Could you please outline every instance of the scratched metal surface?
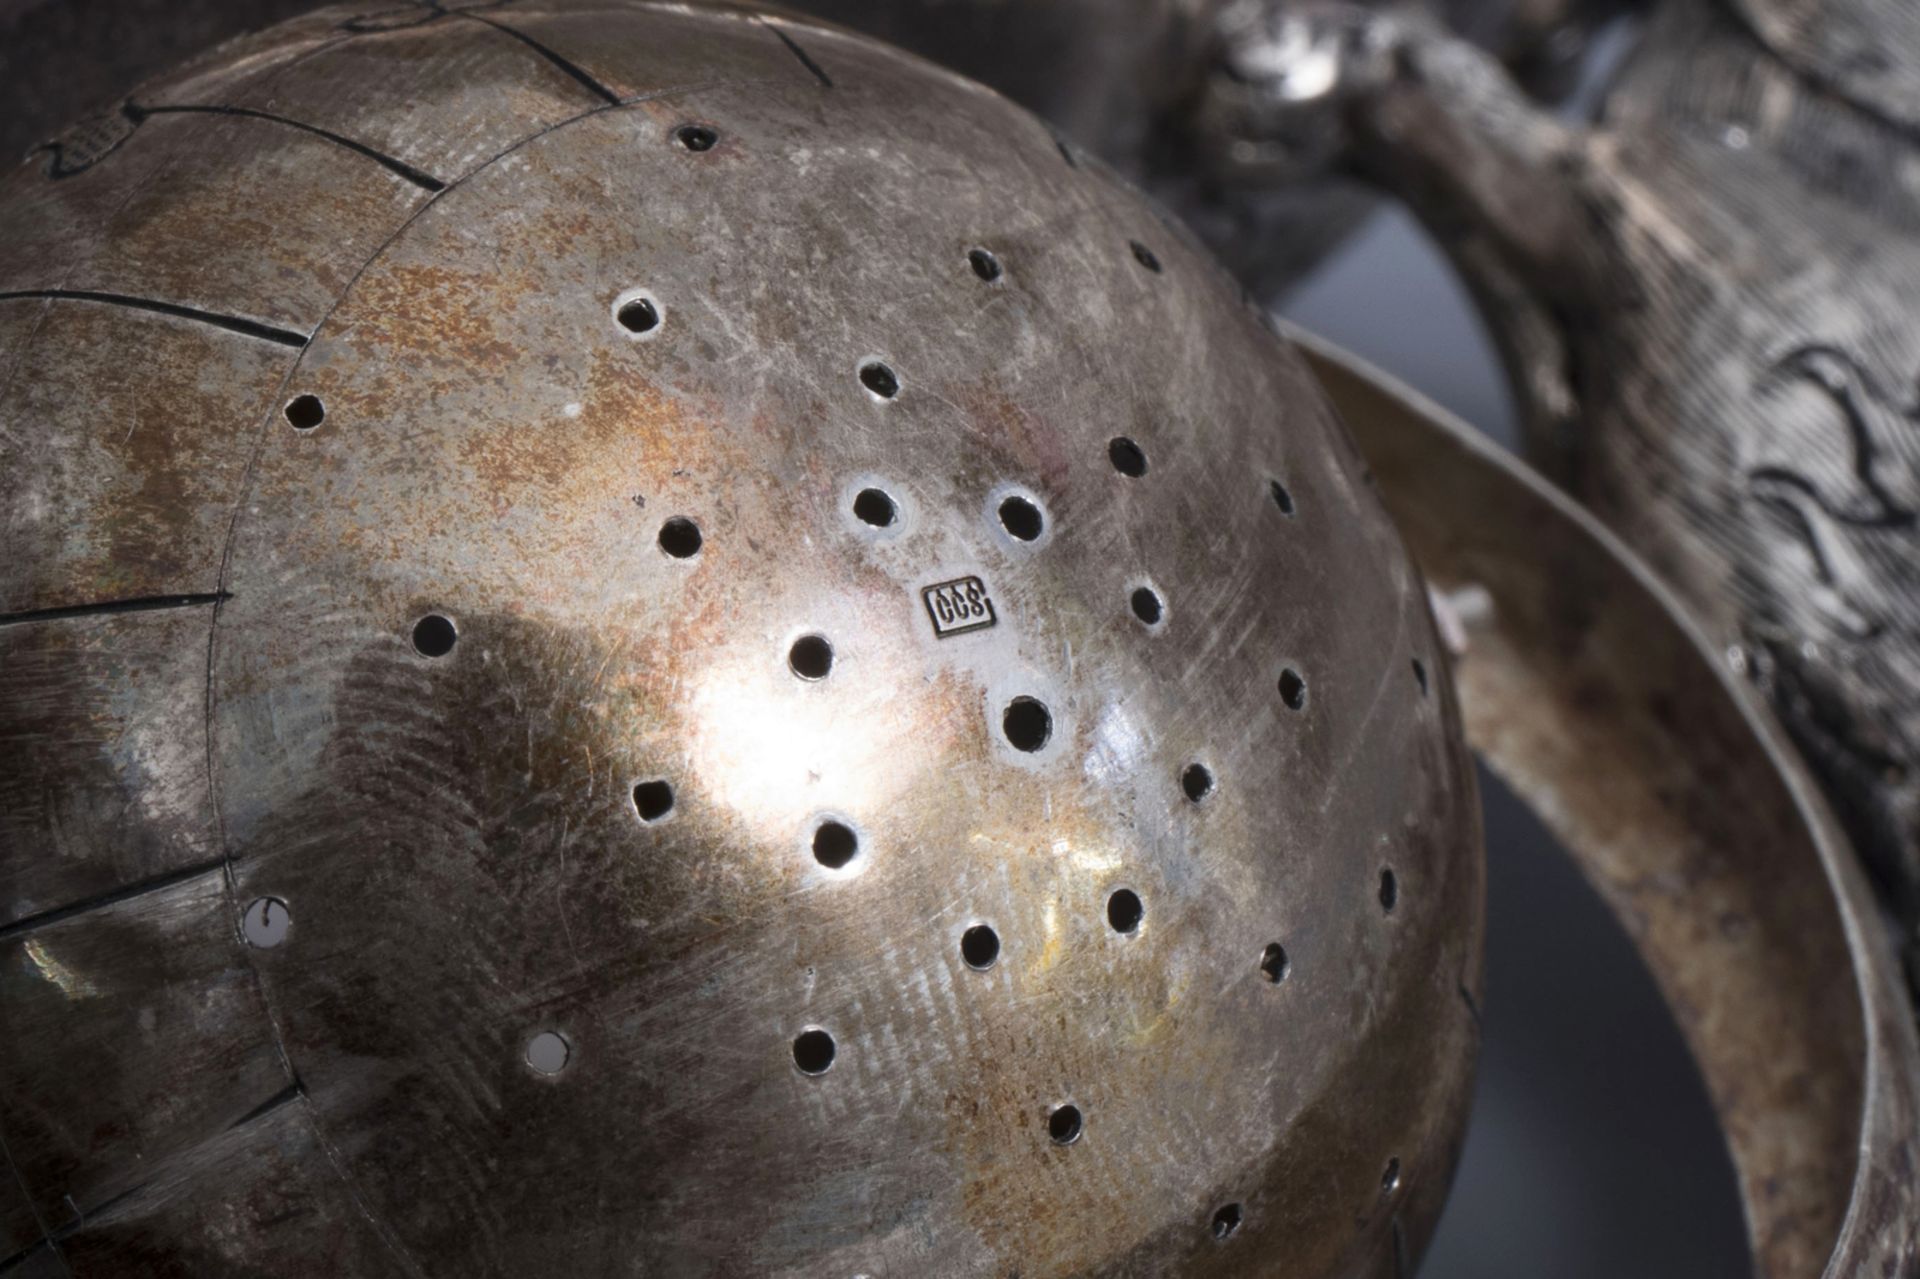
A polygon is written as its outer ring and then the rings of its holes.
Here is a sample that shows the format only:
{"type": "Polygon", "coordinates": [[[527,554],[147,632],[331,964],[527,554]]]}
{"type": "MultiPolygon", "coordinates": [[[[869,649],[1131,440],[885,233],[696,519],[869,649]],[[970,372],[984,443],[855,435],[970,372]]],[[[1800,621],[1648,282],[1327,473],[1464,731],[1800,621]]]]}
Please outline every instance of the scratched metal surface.
{"type": "Polygon", "coordinates": [[[1313,379],[1201,253],[1112,178],[995,96],[850,35],[732,7],[586,4],[436,14],[366,5],[320,11],[135,91],[132,110],[73,132],[0,183],[0,624],[0,884],[0,1129],[13,1179],[0,1199],[0,1264],[26,1274],[943,1273],[1385,1275],[1412,1264],[1441,1205],[1462,1125],[1474,1044],[1482,878],[1473,786],[1418,580],[1313,379]],[[1045,705],[1049,731],[1031,752],[1004,716],[1022,698],[1045,705]],[[853,860],[829,868],[812,839],[829,818],[858,835],[853,860]],[[832,645],[824,679],[789,666],[802,635],[832,645]],[[990,967],[962,939],[984,923],[1000,943],[990,967]]]}

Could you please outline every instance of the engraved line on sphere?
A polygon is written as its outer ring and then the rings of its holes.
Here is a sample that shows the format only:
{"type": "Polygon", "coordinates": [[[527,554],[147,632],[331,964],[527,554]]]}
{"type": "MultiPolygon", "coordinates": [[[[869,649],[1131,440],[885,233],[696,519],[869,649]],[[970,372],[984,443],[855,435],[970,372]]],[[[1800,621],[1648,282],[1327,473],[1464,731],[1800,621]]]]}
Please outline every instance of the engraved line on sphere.
{"type": "MultiPolygon", "coordinates": [[[[390,31],[414,29],[450,16],[450,12],[443,4],[431,2],[423,3],[418,0],[406,0],[398,7],[357,16],[342,22],[337,29],[352,35],[383,34],[390,31]]],[[[476,6],[471,7],[499,7],[498,5],[476,6]]]]}
{"type": "Polygon", "coordinates": [[[778,24],[762,18],[761,23],[774,33],[802,65],[826,88],[830,89],[834,87],[834,82],[819,64],[778,24]]]}
{"type": "Polygon", "coordinates": [[[35,1225],[42,1230],[42,1236],[11,1256],[0,1258],[0,1275],[8,1274],[23,1266],[44,1251],[50,1252],[61,1267],[60,1273],[71,1279],[72,1274],[58,1248],[56,1241],[56,1232],[41,1226],[36,1217],[35,1225]]]}
{"type": "Polygon", "coordinates": [[[6,942],[60,922],[170,888],[204,876],[226,871],[225,856],[131,884],[114,888],[85,899],[30,916],[0,927],[0,942],[6,942]]]}
{"type": "Polygon", "coordinates": [[[0,627],[79,618],[196,607],[221,603],[231,598],[230,592],[221,592],[143,597],[0,614],[0,627]]]}
{"type": "Polygon", "coordinates": [[[445,189],[445,182],[395,157],[349,137],[287,117],[251,108],[222,105],[191,105],[144,107],[130,102],[122,109],[135,124],[151,116],[165,114],[204,114],[253,119],[285,126],[311,134],[369,159],[423,190],[436,193],[445,189]]]}
{"type": "MultiPolygon", "coordinates": [[[[59,181],[85,173],[117,151],[133,135],[130,130],[97,153],[82,152],[70,162],[69,155],[70,143],[65,140],[54,140],[43,143],[36,151],[49,155],[49,161],[45,174],[51,181],[59,181]]],[[[6,1268],[0,1265],[0,1272],[6,1268]]]]}
{"type": "Polygon", "coordinates": [[[228,1126],[227,1132],[238,1130],[261,1121],[281,1109],[305,1097],[303,1084],[296,1079],[279,1092],[257,1105],[228,1126]]]}
{"type": "Polygon", "coordinates": [[[83,301],[147,311],[201,323],[250,337],[297,349],[305,349],[309,339],[306,335],[241,317],[206,311],[170,302],[91,290],[41,289],[0,293],[0,301],[33,300],[83,301]]]}
{"type": "MultiPolygon", "coordinates": [[[[166,1174],[157,1172],[132,1186],[89,1208],[81,1208],[69,1194],[65,1201],[74,1214],[71,1220],[45,1231],[42,1242],[0,1263],[0,1274],[6,1273],[29,1258],[43,1246],[51,1250],[70,1279],[72,1273],[58,1247],[59,1243],[78,1235],[91,1220],[102,1218],[148,1189],[166,1174]]],[[[220,1135],[216,1134],[197,1145],[167,1159],[169,1165],[178,1167],[184,1157],[196,1152],[220,1135]]]]}
{"type": "Polygon", "coordinates": [[[523,31],[473,12],[459,11],[459,16],[481,23],[521,42],[590,92],[610,105],[619,105],[621,101],[618,95],[578,65],[523,31]]]}

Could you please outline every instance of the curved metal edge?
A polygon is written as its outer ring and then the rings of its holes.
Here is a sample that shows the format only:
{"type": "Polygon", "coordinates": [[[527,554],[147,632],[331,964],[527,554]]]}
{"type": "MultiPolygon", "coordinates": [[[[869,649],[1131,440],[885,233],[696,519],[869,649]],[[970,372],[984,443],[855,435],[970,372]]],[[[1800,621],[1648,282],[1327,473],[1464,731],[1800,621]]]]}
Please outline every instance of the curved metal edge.
{"type": "Polygon", "coordinates": [[[1843,1276],[1910,1274],[1920,1251],[1920,1040],[1896,960],[1859,865],[1811,781],[1753,695],[1738,683],[1669,590],[1624,545],[1575,502],[1447,412],[1313,335],[1288,327],[1374,469],[1388,507],[1438,592],[1465,592],[1467,643],[1456,672],[1470,742],[1558,835],[1628,929],[1660,983],[1706,1078],[1738,1169],[1758,1274],[1843,1276]],[[1823,1146],[1852,1162],[1837,1220],[1818,1203],[1823,1146]],[[1664,801],[1660,820],[1622,819],[1595,806],[1621,802],[1623,789],[1664,801]],[[1787,1037],[1818,1028],[1821,1005],[1844,1014],[1843,1043],[1795,1045],[1787,1037]],[[1820,952],[1821,914],[1842,940],[1852,988],[1841,987],[1820,952]],[[1716,937],[1711,915],[1730,896],[1754,911],[1738,922],[1751,937],[1716,937]],[[1767,810],[1786,818],[1754,844],[1729,847],[1728,836],[1755,837],[1751,816],[1767,810]],[[1768,1088],[1767,1047],[1806,1057],[1768,1088]],[[1798,989],[1769,989],[1767,983],[1798,967],[1798,989]],[[1646,714],[1680,696],[1686,713],[1646,714]],[[1655,847],[1628,845],[1650,833],[1672,837],[1655,847]],[[1757,977],[1745,968],[1763,954],[1774,961],[1757,977]],[[1575,746],[1556,756],[1552,741],[1575,746]]]}

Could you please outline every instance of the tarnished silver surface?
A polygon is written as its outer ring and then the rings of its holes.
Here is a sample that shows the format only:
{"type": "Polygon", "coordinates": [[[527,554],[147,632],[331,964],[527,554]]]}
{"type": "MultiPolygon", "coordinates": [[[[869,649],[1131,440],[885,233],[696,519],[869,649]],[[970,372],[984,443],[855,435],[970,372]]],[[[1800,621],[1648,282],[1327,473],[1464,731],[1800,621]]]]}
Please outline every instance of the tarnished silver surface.
{"type": "Polygon", "coordinates": [[[1439,1209],[1462,1127],[1474,1043],[1482,880],[1472,781],[1419,582],[1313,379],[1210,262],[1131,193],[998,97],[854,36],[741,6],[558,4],[444,14],[370,4],[319,11],[151,85],[0,183],[0,821],[0,1134],[12,1177],[0,1195],[0,1258],[24,1274],[1397,1274],[1417,1258],[1439,1209]]]}
{"type": "Polygon", "coordinates": [[[1734,1159],[1759,1276],[1870,1279],[1909,1273],[1920,1256],[1920,1051],[1904,981],[1859,864],[1779,733],[1668,590],[1588,513],[1466,427],[1305,334],[1295,334],[1337,407],[1358,438],[1391,510],[1455,626],[1462,711],[1471,743],[1553,829],[1624,925],[1657,979],[1702,1071],[1734,1159]]]}

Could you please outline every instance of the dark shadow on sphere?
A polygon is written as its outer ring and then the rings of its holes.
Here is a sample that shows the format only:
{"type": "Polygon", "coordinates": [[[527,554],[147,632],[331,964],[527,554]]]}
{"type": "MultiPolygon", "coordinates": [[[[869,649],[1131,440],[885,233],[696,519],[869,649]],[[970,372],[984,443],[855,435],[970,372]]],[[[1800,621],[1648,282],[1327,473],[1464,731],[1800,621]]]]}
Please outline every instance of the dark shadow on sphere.
{"type": "Polygon", "coordinates": [[[1621,928],[1572,863],[1526,808],[1482,768],[1488,843],[1488,938],[1483,1047],[1471,1125],[1450,1202],[1421,1273],[1422,1279],[1694,1279],[1752,1274],[1733,1168],[1701,1078],[1646,968],[1621,928]]]}

